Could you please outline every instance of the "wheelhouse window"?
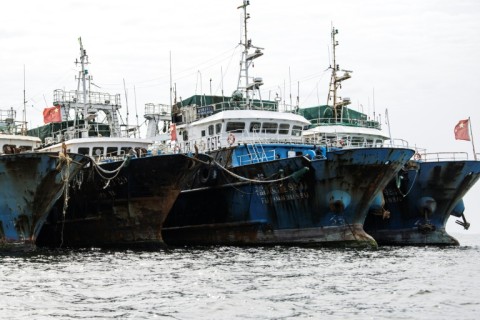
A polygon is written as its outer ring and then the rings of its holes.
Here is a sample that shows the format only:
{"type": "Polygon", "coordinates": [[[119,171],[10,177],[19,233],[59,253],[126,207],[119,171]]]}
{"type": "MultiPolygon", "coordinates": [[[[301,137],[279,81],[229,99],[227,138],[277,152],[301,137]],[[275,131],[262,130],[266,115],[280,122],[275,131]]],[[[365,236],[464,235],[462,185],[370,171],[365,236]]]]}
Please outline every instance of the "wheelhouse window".
{"type": "Polygon", "coordinates": [[[215,126],[215,130],[216,134],[220,134],[221,132],[222,127],[222,123],[217,123],[215,126]]]}
{"type": "Polygon", "coordinates": [[[209,125],[208,128],[208,135],[212,136],[213,134],[214,136],[214,125],[209,125]]]}
{"type": "Polygon", "coordinates": [[[119,155],[117,154],[118,152],[118,148],[116,147],[107,147],[107,156],[115,156],[119,155]]]}
{"type": "Polygon", "coordinates": [[[279,127],[279,132],[277,133],[282,134],[284,134],[285,135],[289,133],[289,131],[290,125],[288,124],[280,124],[279,127]]]}
{"type": "Polygon", "coordinates": [[[251,122],[250,125],[249,132],[253,132],[257,133],[260,132],[261,124],[260,122],[251,122]]]}
{"type": "Polygon", "coordinates": [[[356,146],[361,146],[365,143],[364,142],[365,139],[361,137],[354,137],[352,138],[351,139],[351,145],[356,146]]]}
{"type": "Polygon", "coordinates": [[[262,125],[262,133],[265,133],[274,134],[277,132],[278,124],[279,123],[264,122],[262,125]]]}
{"type": "Polygon", "coordinates": [[[228,132],[233,131],[243,131],[245,128],[245,123],[243,122],[228,122],[226,127],[226,131],[228,132]]]}
{"type": "Polygon", "coordinates": [[[90,148],[86,147],[81,147],[79,148],[78,149],[78,153],[84,155],[89,155],[90,148]]]}
{"type": "Polygon", "coordinates": [[[27,146],[23,145],[19,147],[22,152],[24,151],[28,151],[32,150],[32,146],[27,146]]]}
{"type": "Polygon", "coordinates": [[[204,137],[206,136],[206,131],[205,130],[201,130],[201,136],[204,137]]]}
{"type": "Polygon", "coordinates": [[[295,136],[300,136],[302,131],[302,127],[300,126],[295,126],[295,124],[292,128],[292,135],[295,136]]]}

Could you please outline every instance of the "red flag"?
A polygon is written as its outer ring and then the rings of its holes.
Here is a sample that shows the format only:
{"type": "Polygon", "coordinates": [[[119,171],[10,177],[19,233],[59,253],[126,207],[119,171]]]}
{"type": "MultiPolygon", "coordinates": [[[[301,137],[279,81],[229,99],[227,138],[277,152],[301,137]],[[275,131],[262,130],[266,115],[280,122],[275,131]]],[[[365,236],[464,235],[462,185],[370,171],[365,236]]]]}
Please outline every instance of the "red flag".
{"type": "Polygon", "coordinates": [[[62,120],[61,113],[61,109],[60,105],[49,108],[45,108],[43,111],[44,123],[47,124],[53,122],[61,122],[62,120]]]}
{"type": "Polygon", "coordinates": [[[465,119],[467,120],[460,120],[457,125],[456,124],[454,131],[456,141],[457,140],[463,140],[470,141],[469,130],[469,119],[465,119]]]}
{"type": "Polygon", "coordinates": [[[175,141],[177,140],[176,125],[172,123],[171,125],[170,123],[170,133],[171,141],[175,141]]]}

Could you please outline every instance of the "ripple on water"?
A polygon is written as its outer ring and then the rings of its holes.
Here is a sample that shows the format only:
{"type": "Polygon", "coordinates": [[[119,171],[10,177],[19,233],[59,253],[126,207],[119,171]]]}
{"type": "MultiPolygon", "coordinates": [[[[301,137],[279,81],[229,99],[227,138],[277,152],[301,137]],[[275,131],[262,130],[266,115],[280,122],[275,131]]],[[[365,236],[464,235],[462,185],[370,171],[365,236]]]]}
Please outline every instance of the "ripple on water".
{"type": "Polygon", "coordinates": [[[288,247],[247,248],[223,247],[179,248],[157,252],[86,250],[43,250],[22,254],[0,254],[0,318],[17,319],[30,318],[41,319],[110,318],[233,319],[270,319],[315,318],[342,319],[354,317],[358,319],[449,319],[453,318],[476,319],[480,309],[478,298],[480,292],[479,241],[473,238],[468,245],[454,248],[417,247],[409,248],[383,247],[377,250],[323,249],[288,247]]]}

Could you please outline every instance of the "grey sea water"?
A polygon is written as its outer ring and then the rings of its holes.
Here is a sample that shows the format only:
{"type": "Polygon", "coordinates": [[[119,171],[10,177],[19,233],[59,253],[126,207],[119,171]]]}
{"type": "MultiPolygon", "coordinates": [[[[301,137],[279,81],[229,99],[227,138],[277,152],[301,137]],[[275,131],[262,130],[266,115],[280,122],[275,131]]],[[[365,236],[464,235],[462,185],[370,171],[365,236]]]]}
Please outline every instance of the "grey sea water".
{"type": "Polygon", "coordinates": [[[383,247],[377,250],[318,249],[290,247],[253,248],[225,247],[181,248],[155,252],[86,250],[39,251],[21,254],[0,254],[0,319],[108,319],[112,318],[143,319],[157,318],[162,319],[480,319],[480,235],[455,235],[455,236],[462,242],[460,247],[441,248],[433,247],[383,247]]]}

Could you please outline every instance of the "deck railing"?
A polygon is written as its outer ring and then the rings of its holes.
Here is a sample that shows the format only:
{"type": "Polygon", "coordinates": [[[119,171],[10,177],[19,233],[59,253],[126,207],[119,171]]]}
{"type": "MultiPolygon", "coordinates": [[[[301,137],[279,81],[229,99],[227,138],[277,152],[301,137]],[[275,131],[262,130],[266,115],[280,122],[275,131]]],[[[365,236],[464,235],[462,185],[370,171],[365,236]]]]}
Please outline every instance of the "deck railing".
{"type": "Polygon", "coordinates": [[[78,91],[74,90],[70,91],[65,91],[61,89],[54,90],[54,104],[77,103],[82,104],[84,103],[96,105],[110,105],[121,106],[120,94],[112,94],[96,92],[87,92],[87,101],[84,100],[83,92],[78,91]]]}
{"type": "Polygon", "coordinates": [[[438,152],[434,153],[420,153],[420,159],[417,160],[422,160],[426,162],[452,161],[461,161],[468,160],[468,153],[466,152],[438,152]]]}
{"type": "Polygon", "coordinates": [[[326,117],[324,118],[318,118],[310,119],[312,125],[317,126],[336,126],[334,125],[345,126],[359,127],[368,128],[372,128],[380,130],[382,125],[377,121],[360,119],[344,118],[340,120],[336,119],[332,117],[326,117]]]}

